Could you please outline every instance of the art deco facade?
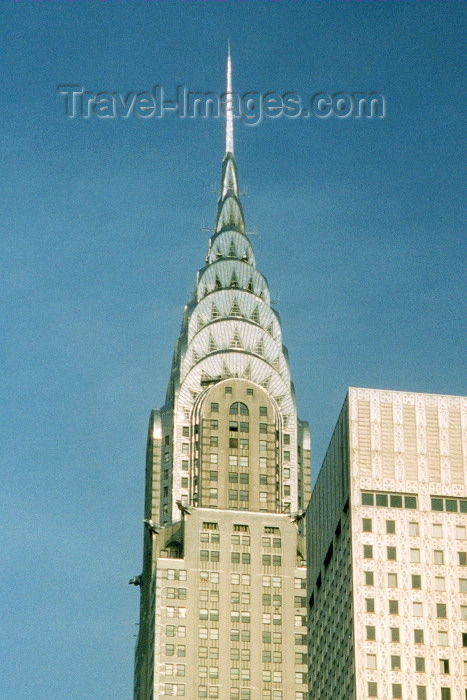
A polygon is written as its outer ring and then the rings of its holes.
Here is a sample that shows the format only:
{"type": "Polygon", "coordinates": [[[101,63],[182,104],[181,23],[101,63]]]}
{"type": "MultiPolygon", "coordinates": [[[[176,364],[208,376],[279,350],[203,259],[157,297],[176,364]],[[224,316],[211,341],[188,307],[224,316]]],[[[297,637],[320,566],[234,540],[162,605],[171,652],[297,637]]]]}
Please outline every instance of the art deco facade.
{"type": "MultiPolygon", "coordinates": [[[[229,700],[305,700],[307,692],[306,667],[306,576],[302,513],[310,496],[309,435],[307,425],[298,419],[286,348],[282,343],[281,320],[271,305],[268,283],[256,267],[254,251],[246,233],[233,150],[232,114],[228,109],[226,145],[214,232],[209,242],[205,264],[197,273],[193,296],[185,308],[180,336],[176,344],[165,405],[151,414],[147,447],[143,574],[133,581],[141,586],[141,614],[135,666],[135,700],[150,700],[175,696],[229,700]]],[[[229,57],[227,93],[231,93],[229,57]]]]}
{"type": "Polygon", "coordinates": [[[309,648],[309,700],[360,700],[401,698],[405,700],[465,700],[467,696],[467,398],[350,388],[313,493],[307,516],[310,535],[308,546],[309,648]]]}

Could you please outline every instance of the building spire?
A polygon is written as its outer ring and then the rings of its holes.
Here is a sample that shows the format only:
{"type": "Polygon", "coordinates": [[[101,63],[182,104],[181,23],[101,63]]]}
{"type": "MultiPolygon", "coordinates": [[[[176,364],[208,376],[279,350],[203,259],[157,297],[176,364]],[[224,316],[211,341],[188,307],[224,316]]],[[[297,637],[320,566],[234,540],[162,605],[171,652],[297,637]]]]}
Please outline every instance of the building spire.
{"type": "Polygon", "coordinates": [[[226,90],[226,148],[225,150],[226,154],[231,153],[233,156],[234,150],[233,125],[233,108],[232,85],[232,68],[230,48],[230,36],[228,40],[227,69],[227,76],[226,81],[227,85],[226,90]]]}

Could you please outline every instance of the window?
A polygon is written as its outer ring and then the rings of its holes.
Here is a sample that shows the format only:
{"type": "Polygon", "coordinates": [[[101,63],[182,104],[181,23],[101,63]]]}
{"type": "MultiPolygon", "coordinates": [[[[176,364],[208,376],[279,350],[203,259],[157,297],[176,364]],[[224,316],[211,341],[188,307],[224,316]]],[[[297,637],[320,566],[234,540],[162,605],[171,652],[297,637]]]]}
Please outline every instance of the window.
{"type": "Polygon", "coordinates": [[[398,671],[402,670],[401,669],[401,659],[400,655],[391,655],[391,670],[398,671]]]}
{"type": "Polygon", "coordinates": [[[394,588],[397,587],[397,574],[395,573],[388,573],[388,587],[394,588]]]}
{"type": "Polygon", "coordinates": [[[259,445],[260,452],[261,451],[267,451],[267,441],[263,440],[260,440],[259,445]]]}
{"type": "Polygon", "coordinates": [[[440,565],[444,564],[444,554],[443,550],[434,550],[434,563],[438,565],[440,565]]]}
{"type": "Polygon", "coordinates": [[[374,572],[372,571],[365,571],[365,585],[372,586],[374,585],[374,572]]]}
{"type": "Polygon", "coordinates": [[[441,538],[443,537],[442,526],[443,525],[439,524],[434,523],[433,526],[432,533],[433,531],[433,537],[437,538],[441,538]]]}
{"type": "Polygon", "coordinates": [[[458,552],[458,557],[459,565],[462,566],[466,566],[467,564],[467,552],[458,552]]]}
{"type": "Polygon", "coordinates": [[[377,683],[375,682],[368,682],[368,696],[371,697],[377,697],[377,683]]]}
{"type": "Polygon", "coordinates": [[[410,549],[410,561],[413,563],[419,563],[420,561],[420,550],[418,549],[410,549]]]}
{"type": "Polygon", "coordinates": [[[416,688],[417,692],[417,700],[426,700],[426,686],[418,686],[417,684],[416,688]]]}
{"type": "Polygon", "coordinates": [[[363,557],[367,559],[372,558],[373,558],[373,549],[372,545],[366,544],[364,544],[363,547],[363,557]]]}
{"type": "Polygon", "coordinates": [[[461,605],[460,608],[460,616],[462,620],[467,620],[467,606],[465,605],[461,605]]]}
{"type": "Polygon", "coordinates": [[[439,663],[440,673],[445,674],[449,674],[449,659],[445,659],[441,658],[440,660],[439,658],[439,663]]]}
{"type": "Polygon", "coordinates": [[[413,602],[413,616],[415,616],[419,617],[423,616],[423,604],[420,602],[415,602],[417,601],[413,602]]]}
{"type": "Polygon", "coordinates": [[[395,534],[396,528],[396,524],[394,520],[386,520],[386,533],[391,534],[395,534]]]}
{"type": "Polygon", "coordinates": [[[399,613],[399,604],[398,600],[390,600],[388,601],[389,605],[389,614],[394,615],[398,615],[399,613]]]}
{"type": "Polygon", "coordinates": [[[466,593],[467,591],[467,579],[463,578],[459,579],[459,591],[463,593],[466,593]]]}
{"type": "Polygon", "coordinates": [[[467,647],[467,633],[462,633],[462,645],[463,647],[467,647]]]}
{"type": "Polygon", "coordinates": [[[387,549],[387,559],[390,560],[396,560],[397,558],[397,556],[396,547],[392,546],[388,546],[387,549]]]}
{"type": "Polygon", "coordinates": [[[392,684],[392,698],[402,699],[402,688],[401,684],[392,684]]]}
{"type": "Polygon", "coordinates": [[[399,642],[400,640],[400,635],[399,628],[395,627],[391,627],[390,630],[390,641],[393,642],[399,642]]]}
{"type": "Polygon", "coordinates": [[[372,530],[372,519],[368,518],[363,518],[362,521],[362,528],[363,532],[371,532],[372,530]]]}
{"type": "Polygon", "coordinates": [[[259,426],[259,432],[265,434],[267,434],[268,430],[268,426],[267,423],[260,423],[259,426]]]}
{"type": "Polygon", "coordinates": [[[412,589],[421,589],[421,575],[412,575],[411,578],[412,589]]]}
{"type": "Polygon", "coordinates": [[[372,613],[375,612],[375,602],[374,598],[366,598],[365,600],[366,608],[366,612],[372,613]]]}
{"type": "Polygon", "coordinates": [[[414,629],[414,643],[417,644],[424,644],[424,631],[421,629],[414,629]]]}
{"type": "Polygon", "coordinates": [[[367,654],[366,658],[367,660],[367,668],[371,669],[375,669],[377,668],[376,663],[376,655],[374,654],[367,654]]]}
{"type": "Polygon", "coordinates": [[[437,617],[440,618],[446,618],[447,614],[446,604],[442,603],[437,603],[436,605],[437,613],[437,617]]]}
{"type": "Polygon", "coordinates": [[[441,690],[441,700],[451,700],[451,689],[448,687],[442,687],[441,690]]]}
{"type": "Polygon", "coordinates": [[[435,590],[440,591],[445,591],[445,578],[443,577],[435,577],[435,590]]]}
{"type": "Polygon", "coordinates": [[[423,657],[415,657],[415,671],[418,672],[425,672],[425,658],[423,657]]]}
{"type": "Polygon", "coordinates": [[[447,646],[448,644],[448,635],[447,631],[438,630],[438,645],[443,646],[447,646]]]}
{"type": "Polygon", "coordinates": [[[211,413],[218,413],[219,411],[219,404],[217,403],[211,403],[211,413]]]}
{"type": "Polygon", "coordinates": [[[458,539],[465,540],[466,538],[466,530],[465,526],[461,526],[457,525],[456,528],[456,538],[458,539]]]}
{"type": "Polygon", "coordinates": [[[419,523],[417,522],[409,522],[408,530],[409,534],[409,536],[419,536],[419,523]]]}
{"type": "Polygon", "coordinates": [[[262,416],[267,416],[267,407],[265,406],[260,406],[259,409],[259,415],[262,416]]]}
{"type": "Polygon", "coordinates": [[[366,639],[369,641],[374,641],[376,638],[376,630],[375,626],[366,626],[366,639]]]}

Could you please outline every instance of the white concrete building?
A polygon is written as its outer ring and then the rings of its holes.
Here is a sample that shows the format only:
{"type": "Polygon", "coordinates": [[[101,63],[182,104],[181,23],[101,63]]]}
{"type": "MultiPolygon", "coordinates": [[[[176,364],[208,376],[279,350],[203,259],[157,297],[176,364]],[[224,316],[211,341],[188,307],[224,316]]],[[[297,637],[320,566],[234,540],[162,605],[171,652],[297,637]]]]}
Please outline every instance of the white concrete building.
{"type": "Polygon", "coordinates": [[[465,700],[467,696],[467,398],[351,388],[347,396],[313,492],[307,515],[308,542],[309,656],[309,700],[368,700],[372,698],[414,700],[465,700]]]}

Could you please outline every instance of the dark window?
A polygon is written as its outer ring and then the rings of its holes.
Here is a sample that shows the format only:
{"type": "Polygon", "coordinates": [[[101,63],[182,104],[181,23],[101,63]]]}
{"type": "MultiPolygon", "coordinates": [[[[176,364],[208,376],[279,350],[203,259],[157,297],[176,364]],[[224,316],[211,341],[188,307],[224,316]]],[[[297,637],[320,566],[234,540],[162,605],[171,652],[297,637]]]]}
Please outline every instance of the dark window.
{"type": "Polygon", "coordinates": [[[219,411],[219,404],[217,403],[211,403],[211,413],[218,413],[219,411]]]}

